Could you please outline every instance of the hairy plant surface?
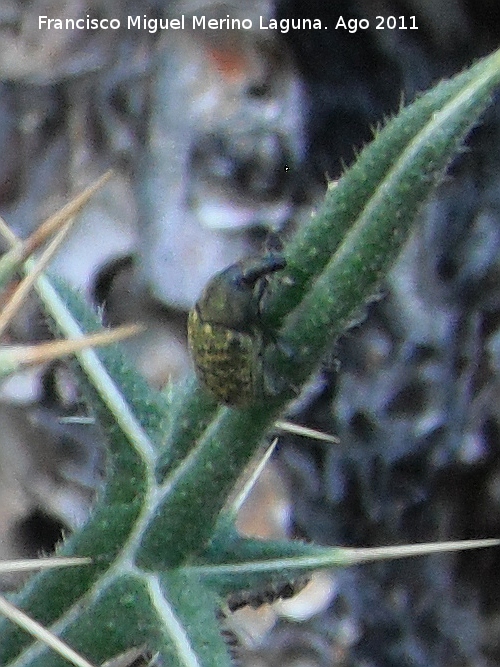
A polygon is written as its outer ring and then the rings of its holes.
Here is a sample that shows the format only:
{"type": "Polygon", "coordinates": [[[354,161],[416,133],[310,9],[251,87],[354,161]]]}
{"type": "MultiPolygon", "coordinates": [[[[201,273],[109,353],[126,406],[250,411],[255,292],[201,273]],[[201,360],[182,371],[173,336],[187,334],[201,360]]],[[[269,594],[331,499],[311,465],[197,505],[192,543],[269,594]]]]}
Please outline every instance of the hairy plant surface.
{"type": "MultiPolygon", "coordinates": [[[[449,81],[442,82],[389,122],[339,182],[330,184],[323,205],[284,250],[287,266],[266,303],[265,317],[277,329],[287,355],[277,348],[272,362],[285,380],[283,392],[242,410],[220,406],[191,379],[162,393],[153,392],[115,349],[76,353],[89,408],[106,432],[109,447],[107,484],[87,524],[59,546],[60,555],[91,556],[92,564],[36,575],[15,601],[36,619],[53,630],[78,651],[97,664],[133,646],[146,645],[169,665],[223,667],[232,663],[221,634],[217,612],[225,597],[236,592],[286,584],[317,568],[339,566],[387,556],[387,552],[329,548],[298,542],[265,542],[239,536],[233,526],[240,497],[228,508],[227,498],[268,431],[292,398],[291,388],[300,388],[317,368],[326,349],[360,314],[365,304],[377,294],[377,286],[394,261],[424,203],[472,127],[479,120],[500,80],[500,56],[497,52],[449,81]]],[[[56,330],[69,338],[101,329],[100,322],[80,298],[59,281],[40,277],[36,288],[56,330]]],[[[0,665],[57,667],[68,662],[6,620],[0,623],[0,665]]]]}

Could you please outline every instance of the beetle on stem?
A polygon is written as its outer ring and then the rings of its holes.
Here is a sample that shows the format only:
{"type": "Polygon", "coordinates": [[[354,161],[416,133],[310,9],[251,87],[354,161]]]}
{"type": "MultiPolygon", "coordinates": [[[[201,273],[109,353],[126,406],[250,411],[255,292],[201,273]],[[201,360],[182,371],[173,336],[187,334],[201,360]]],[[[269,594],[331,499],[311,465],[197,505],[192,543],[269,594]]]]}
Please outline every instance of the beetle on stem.
{"type": "Polygon", "coordinates": [[[286,264],[285,257],[277,250],[271,249],[266,254],[241,260],[217,274],[210,280],[188,317],[188,340],[197,375],[202,384],[222,403],[235,407],[246,407],[254,402],[265,399],[266,394],[266,370],[264,366],[264,351],[273,336],[263,328],[261,313],[261,302],[267,288],[270,275],[285,268],[286,264]]]}

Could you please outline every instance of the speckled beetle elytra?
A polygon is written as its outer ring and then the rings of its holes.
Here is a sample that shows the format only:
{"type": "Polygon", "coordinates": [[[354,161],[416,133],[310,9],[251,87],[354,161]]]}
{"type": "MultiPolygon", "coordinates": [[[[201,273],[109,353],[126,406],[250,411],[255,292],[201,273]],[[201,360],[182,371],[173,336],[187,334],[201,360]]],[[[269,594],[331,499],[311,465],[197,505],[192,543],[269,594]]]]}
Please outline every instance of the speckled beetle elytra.
{"type": "Polygon", "coordinates": [[[221,403],[236,407],[244,407],[266,397],[265,372],[263,360],[264,350],[269,341],[269,335],[263,329],[261,318],[261,302],[267,286],[269,275],[286,267],[286,262],[281,252],[271,251],[261,256],[241,260],[217,274],[209,281],[197,303],[191,311],[188,320],[188,341],[198,378],[221,403]]]}

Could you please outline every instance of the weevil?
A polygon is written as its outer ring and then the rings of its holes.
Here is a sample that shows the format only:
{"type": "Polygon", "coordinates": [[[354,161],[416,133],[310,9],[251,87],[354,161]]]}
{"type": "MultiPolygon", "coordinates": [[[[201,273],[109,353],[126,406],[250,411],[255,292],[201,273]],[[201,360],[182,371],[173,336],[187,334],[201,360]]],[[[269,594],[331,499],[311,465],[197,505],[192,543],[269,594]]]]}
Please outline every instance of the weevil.
{"type": "Polygon", "coordinates": [[[266,385],[266,370],[264,362],[265,347],[273,340],[272,333],[263,326],[261,307],[262,301],[269,284],[269,276],[286,267],[286,260],[280,251],[272,249],[265,254],[241,260],[217,274],[210,280],[188,318],[188,340],[197,376],[201,382],[220,402],[233,407],[245,407],[265,398],[269,391],[266,385]]]}

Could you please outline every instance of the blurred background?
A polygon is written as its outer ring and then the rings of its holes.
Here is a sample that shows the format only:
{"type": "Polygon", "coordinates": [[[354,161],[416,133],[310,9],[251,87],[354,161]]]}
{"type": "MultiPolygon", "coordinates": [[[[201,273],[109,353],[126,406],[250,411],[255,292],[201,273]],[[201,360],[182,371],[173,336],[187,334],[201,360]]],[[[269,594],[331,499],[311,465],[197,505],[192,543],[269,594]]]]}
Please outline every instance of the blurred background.
{"type": "MultiPolygon", "coordinates": [[[[155,387],[184,376],[190,368],[185,342],[186,315],[210,275],[260,247],[270,229],[287,236],[306,221],[323,195],[327,178],[336,179],[385,118],[424,90],[498,47],[500,34],[500,5],[492,0],[373,0],[220,2],[140,0],[1,0],[0,15],[0,215],[24,238],[46,217],[111,166],[116,176],[91,202],[51,268],[87,294],[111,325],[138,320],[148,323],[147,332],[127,344],[129,353],[155,387]],[[127,30],[127,16],[172,17],[194,14],[220,18],[228,15],[253,19],[253,31],[127,30]],[[118,18],[122,30],[39,30],[38,16],[118,18]],[[260,30],[258,18],[319,18],[329,30],[260,30]],[[376,16],[414,17],[418,30],[376,29],[376,16]],[[369,20],[371,28],[354,32],[334,28],[339,16],[369,20]]],[[[496,102],[476,129],[432,200],[423,209],[418,229],[386,282],[383,299],[367,308],[365,320],[336,343],[305,395],[294,404],[289,418],[340,436],[338,447],[286,436],[241,522],[241,529],[265,536],[290,535],[343,546],[371,546],[496,536],[500,533],[500,107],[496,102]]],[[[490,667],[500,660],[499,554],[495,549],[356,568],[316,578],[297,600],[261,609],[250,625],[239,616],[234,620],[243,642],[242,663],[257,666],[490,667]]],[[[81,412],[77,388],[66,365],[56,364],[15,377],[0,386],[0,558],[31,555],[50,550],[63,533],[84,523],[103,476],[105,461],[100,435],[92,426],[63,423],[60,418],[81,412]]],[[[11,328],[4,342],[42,340],[50,335],[34,300],[11,328]]]]}

